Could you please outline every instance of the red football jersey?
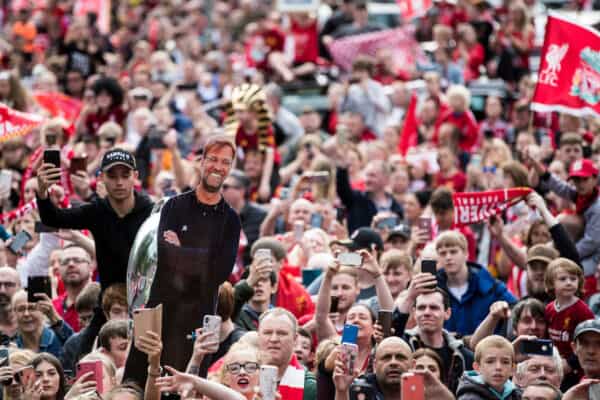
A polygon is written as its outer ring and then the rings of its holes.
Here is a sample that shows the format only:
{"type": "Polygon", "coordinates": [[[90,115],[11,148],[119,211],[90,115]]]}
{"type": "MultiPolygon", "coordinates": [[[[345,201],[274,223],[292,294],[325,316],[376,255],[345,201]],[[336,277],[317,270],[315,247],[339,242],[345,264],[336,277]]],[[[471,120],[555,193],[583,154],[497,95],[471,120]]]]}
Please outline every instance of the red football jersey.
{"type": "Polygon", "coordinates": [[[557,312],[555,301],[550,302],[546,307],[545,314],[545,318],[548,324],[548,330],[550,338],[554,343],[563,358],[566,358],[572,354],[571,343],[573,339],[573,334],[576,327],[579,323],[589,319],[594,319],[594,315],[586,303],[579,299],[573,304],[557,312]]]}

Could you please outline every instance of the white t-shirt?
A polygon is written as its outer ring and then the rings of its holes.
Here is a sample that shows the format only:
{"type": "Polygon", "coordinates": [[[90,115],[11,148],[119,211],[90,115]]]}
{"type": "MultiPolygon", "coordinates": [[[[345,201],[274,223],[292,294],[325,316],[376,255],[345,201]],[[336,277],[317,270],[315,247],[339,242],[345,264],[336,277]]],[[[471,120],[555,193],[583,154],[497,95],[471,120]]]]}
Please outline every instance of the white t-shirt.
{"type": "Polygon", "coordinates": [[[460,301],[462,297],[467,291],[468,287],[468,283],[463,284],[465,285],[453,287],[448,287],[449,292],[456,298],[460,301]]]}

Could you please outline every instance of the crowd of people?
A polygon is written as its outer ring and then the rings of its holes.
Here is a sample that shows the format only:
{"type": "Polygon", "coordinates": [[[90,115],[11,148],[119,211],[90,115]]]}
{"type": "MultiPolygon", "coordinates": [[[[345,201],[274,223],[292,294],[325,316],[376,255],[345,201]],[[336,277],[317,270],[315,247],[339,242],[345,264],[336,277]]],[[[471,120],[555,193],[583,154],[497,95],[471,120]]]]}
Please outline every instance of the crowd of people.
{"type": "MultiPolygon", "coordinates": [[[[370,18],[371,3],[363,0],[323,0],[311,12],[281,11],[276,0],[112,1],[104,14],[79,12],[85,0],[0,1],[0,102],[14,110],[45,117],[42,123],[23,134],[0,137],[0,380],[2,398],[32,400],[200,398],[261,400],[432,399],[600,399],[600,118],[530,110],[537,77],[529,61],[539,48],[532,11],[540,5],[530,0],[441,0],[413,18],[398,18],[421,55],[413,65],[398,63],[393,49],[379,49],[375,55],[355,54],[349,70],[343,70],[332,47],[338,40],[391,29],[370,18]],[[135,332],[126,271],[135,237],[155,206],[166,201],[163,209],[177,224],[162,223],[158,243],[158,270],[152,291],[165,304],[162,331],[135,332]],[[523,194],[482,220],[459,221],[455,195],[515,188],[523,194]],[[318,93],[328,106],[306,105],[294,111],[286,98],[318,93]],[[218,330],[189,324],[218,315],[218,330]],[[276,393],[269,393],[264,376],[273,371],[276,393]],[[503,90],[473,91],[484,81],[503,90]],[[216,242],[223,244],[206,252],[197,249],[216,242]]],[[[585,10],[594,6],[585,1],[564,1],[563,8],[585,10]]]]}

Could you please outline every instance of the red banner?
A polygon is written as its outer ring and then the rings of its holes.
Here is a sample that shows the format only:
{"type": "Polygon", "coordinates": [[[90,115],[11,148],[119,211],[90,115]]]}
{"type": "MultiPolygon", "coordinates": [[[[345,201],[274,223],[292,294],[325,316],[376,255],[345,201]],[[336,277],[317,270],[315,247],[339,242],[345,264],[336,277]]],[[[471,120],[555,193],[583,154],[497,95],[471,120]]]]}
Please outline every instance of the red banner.
{"type": "Polygon", "coordinates": [[[454,221],[456,226],[464,226],[480,222],[489,219],[492,215],[496,215],[532,192],[532,188],[523,187],[496,190],[481,192],[462,192],[453,194],[454,212],[454,221]]]}
{"type": "Polygon", "coordinates": [[[407,20],[423,15],[432,5],[432,0],[397,0],[397,3],[400,9],[401,14],[404,19],[407,20]]]}
{"type": "Polygon", "coordinates": [[[43,122],[44,118],[39,115],[21,112],[10,108],[4,104],[0,103],[0,142],[3,142],[15,137],[23,136],[27,134],[34,128],[38,126],[43,122]]]}
{"type": "Polygon", "coordinates": [[[588,27],[581,26],[562,17],[550,15],[547,20],[544,44],[542,50],[541,61],[536,88],[532,102],[532,109],[538,111],[558,111],[578,116],[589,115],[600,116],[600,33],[588,27]]]}
{"type": "Polygon", "coordinates": [[[401,28],[391,29],[344,37],[333,41],[329,47],[330,52],[333,57],[335,63],[342,68],[349,71],[355,58],[359,55],[367,55],[375,58],[380,52],[388,52],[393,61],[394,67],[398,72],[410,72],[409,68],[414,67],[417,61],[424,57],[423,53],[419,45],[414,38],[413,28],[401,28]]]}
{"type": "Polygon", "coordinates": [[[83,105],[82,101],[57,92],[36,92],[33,97],[41,107],[50,113],[54,117],[61,117],[70,122],[74,122],[78,117],[83,105]]]}

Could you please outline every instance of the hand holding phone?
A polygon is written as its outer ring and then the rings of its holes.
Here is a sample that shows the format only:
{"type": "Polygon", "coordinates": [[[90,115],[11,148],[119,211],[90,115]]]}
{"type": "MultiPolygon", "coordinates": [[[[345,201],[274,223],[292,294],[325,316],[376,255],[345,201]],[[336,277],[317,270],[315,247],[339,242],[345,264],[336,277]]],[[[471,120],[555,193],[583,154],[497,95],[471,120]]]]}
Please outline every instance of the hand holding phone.
{"type": "Polygon", "coordinates": [[[537,339],[529,340],[531,339],[525,339],[520,341],[519,351],[523,354],[538,355],[548,356],[552,356],[553,352],[553,343],[551,340],[537,339]]]}
{"type": "Polygon", "coordinates": [[[60,151],[55,149],[46,149],[43,154],[43,158],[44,164],[51,164],[56,168],[60,168],[61,164],[60,157],[60,151]]]}
{"type": "Polygon", "coordinates": [[[80,361],[77,365],[77,371],[76,380],[78,380],[84,375],[91,373],[88,378],[84,378],[83,382],[95,382],[96,389],[101,395],[104,391],[103,382],[103,366],[102,361],[98,360],[94,360],[92,361],[80,361]]]}
{"type": "Polygon", "coordinates": [[[51,283],[49,276],[28,276],[28,285],[27,289],[28,297],[28,302],[32,303],[36,303],[41,299],[35,295],[37,294],[47,294],[48,298],[52,298],[52,294],[51,283]]]}
{"type": "Polygon", "coordinates": [[[205,315],[203,319],[203,327],[202,332],[205,333],[210,332],[218,341],[220,337],[221,317],[217,315],[205,315]]]}
{"type": "Polygon", "coordinates": [[[14,254],[18,254],[23,248],[27,242],[29,242],[32,238],[32,237],[27,231],[23,230],[22,230],[14,237],[9,246],[9,250],[14,254]]]}
{"type": "Polygon", "coordinates": [[[268,365],[262,365],[260,368],[259,383],[260,387],[260,391],[263,400],[275,400],[277,391],[278,372],[278,368],[274,366],[268,365]]]}
{"type": "Polygon", "coordinates": [[[359,329],[358,325],[346,324],[343,329],[341,343],[347,343],[356,344],[359,329]]]}
{"type": "Polygon", "coordinates": [[[427,217],[420,217],[418,220],[418,226],[419,228],[427,233],[427,236],[431,241],[432,235],[431,218],[427,217]]]}
{"type": "Polygon", "coordinates": [[[425,400],[424,379],[422,375],[411,373],[403,373],[401,379],[401,400],[425,400]]]}
{"type": "Polygon", "coordinates": [[[347,252],[345,253],[340,253],[337,258],[337,260],[341,265],[345,266],[358,267],[362,265],[362,256],[357,253],[353,253],[347,252]]]}

